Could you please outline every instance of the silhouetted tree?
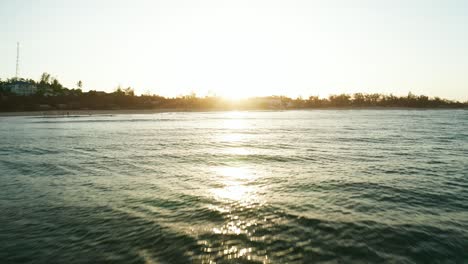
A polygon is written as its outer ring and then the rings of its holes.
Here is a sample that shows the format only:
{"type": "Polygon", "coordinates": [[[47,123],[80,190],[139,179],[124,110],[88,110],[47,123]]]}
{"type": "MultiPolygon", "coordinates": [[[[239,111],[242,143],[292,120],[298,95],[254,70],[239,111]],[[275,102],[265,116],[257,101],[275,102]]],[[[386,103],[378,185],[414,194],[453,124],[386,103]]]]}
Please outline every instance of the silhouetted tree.
{"type": "Polygon", "coordinates": [[[123,91],[125,95],[130,96],[134,96],[134,89],[130,88],[132,87],[128,87],[123,90],[123,91]]]}
{"type": "Polygon", "coordinates": [[[50,83],[51,75],[48,73],[44,72],[41,76],[40,80],[40,84],[48,84],[50,83]]]}

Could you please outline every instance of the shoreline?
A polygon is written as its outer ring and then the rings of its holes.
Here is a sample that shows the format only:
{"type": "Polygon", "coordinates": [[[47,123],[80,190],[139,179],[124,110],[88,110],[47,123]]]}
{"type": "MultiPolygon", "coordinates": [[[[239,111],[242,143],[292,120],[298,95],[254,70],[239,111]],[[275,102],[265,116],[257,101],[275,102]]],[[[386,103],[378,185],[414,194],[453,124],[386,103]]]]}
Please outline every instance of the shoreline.
{"type": "Polygon", "coordinates": [[[0,117],[17,116],[33,116],[31,117],[38,116],[81,116],[104,115],[127,114],[149,114],[169,112],[191,112],[186,110],[180,109],[143,109],[133,110],[129,109],[127,110],[57,110],[35,111],[29,111],[7,112],[0,112],[0,117]]]}
{"type": "Polygon", "coordinates": [[[35,111],[22,111],[0,112],[0,117],[29,116],[81,116],[104,115],[136,114],[147,114],[179,112],[219,112],[242,111],[264,111],[268,112],[285,111],[303,111],[326,110],[420,110],[468,110],[467,108],[423,108],[401,107],[330,107],[328,108],[318,108],[296,109],[176,109],[178,108],[172,109],[126,109],[104,110],[57,110],[35,111]]]}

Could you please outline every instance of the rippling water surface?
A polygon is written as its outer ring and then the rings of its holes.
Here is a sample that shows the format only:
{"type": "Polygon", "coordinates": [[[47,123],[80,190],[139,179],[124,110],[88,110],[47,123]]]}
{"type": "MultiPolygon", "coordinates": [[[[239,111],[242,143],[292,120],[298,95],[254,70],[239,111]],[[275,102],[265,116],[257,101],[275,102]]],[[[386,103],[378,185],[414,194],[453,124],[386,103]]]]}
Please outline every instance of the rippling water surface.
{"type": "Polygon", "coordinates": [[[460,110],[427,111],[407,110],[328,110],[322,111],[179,113],[46,118],[40,117],[0,117],[0,263],[76,263],[99,262],[126,263],[226,263],[309,263],[320,262],[339,263],[360,262],[383,263],[468,263],[468,111],[460,110]]]}

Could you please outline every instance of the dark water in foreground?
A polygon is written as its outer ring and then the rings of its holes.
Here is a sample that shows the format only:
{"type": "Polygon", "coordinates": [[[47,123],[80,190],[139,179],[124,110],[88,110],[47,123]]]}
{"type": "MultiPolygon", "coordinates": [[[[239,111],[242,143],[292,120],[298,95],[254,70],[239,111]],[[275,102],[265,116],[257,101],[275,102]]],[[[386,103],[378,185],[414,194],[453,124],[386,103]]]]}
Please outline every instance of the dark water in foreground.
{"type": "Polygon", "coordinates": [[[360,262],[377,263],[468,263],[468,110],[431,111],[401,110],[330,110],[326,111],[282,112],[164,113],[151,115],[122,115],[58,118],[0,117],[0,263],[102,263],[207,263],[211,262],[256,263],[312,263],[317,262],[340,263],[360,262]]]}

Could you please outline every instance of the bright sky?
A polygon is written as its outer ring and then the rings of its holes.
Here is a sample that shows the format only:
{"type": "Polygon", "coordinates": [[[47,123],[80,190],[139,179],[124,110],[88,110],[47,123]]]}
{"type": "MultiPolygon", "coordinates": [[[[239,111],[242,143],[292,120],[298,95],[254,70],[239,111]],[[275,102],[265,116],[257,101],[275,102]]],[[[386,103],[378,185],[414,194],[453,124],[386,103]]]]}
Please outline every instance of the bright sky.
{"type": "Polygon", "coordinates": [[[0,78],[13,77],[15,73],[16,41],[21,42],[21,55],[20,76],[38,80],[42,72],[49,72],[69,88],[74,88],[78,80],[82,80],[86,89],[113,91],[118,85],[134,87],[137,93],[147,92],[173,96],[195,92],[200,95],[213,94],[236,97],[260,95],[273,95],[302,96],[317,95],[326,96],[331,93],[376,92],[402,95],[410,92],[466,101],[468,97],[468,1],[464,0],[354,0],[286,0],[282,1],[268,0],[167,0],[163,1],[151,0],[0,0],[0,78]]]}

